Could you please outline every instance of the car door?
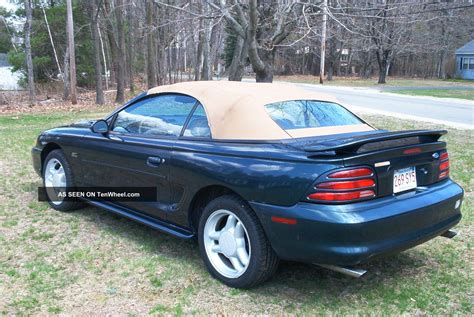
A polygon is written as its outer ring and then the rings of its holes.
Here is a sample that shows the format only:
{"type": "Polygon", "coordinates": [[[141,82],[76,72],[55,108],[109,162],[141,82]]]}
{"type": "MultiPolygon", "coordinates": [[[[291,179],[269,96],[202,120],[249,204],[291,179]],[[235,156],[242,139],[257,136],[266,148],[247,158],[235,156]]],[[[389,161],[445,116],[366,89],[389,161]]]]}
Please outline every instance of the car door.
{"type": "Polygon", "coordinates": [[[206,153],[213,145],[210,129],[206,113],[203,106],[199,103],[197,103],[187,122],[182,134],[176,142],[173,148],[171,160],[170,171],[171,204],[173,205],[173,210],[168,215],[167,220],[172,223],[183,226],[189,226],[188,209],[190,204],[195,194],[207,180],[208,176],[214,172],[213,168],[223,168],[218,161],[213,161],[213,156],[206,153]]]}
{"type": "Polygon", "coordinates": [[[148,96],[119,111],[112,119],[109,133],[103,134],[91,133],[85,136],[87,140],[81,154],[82,166],[82,179],[87,185],[118,187],[156,187],[157,195],[156,201],[120,201],[115,203],[132,209],[156,218],[165,219],[171,209],[169,179],[169,165],[173,146],[179,136],[188,117],[197,102],[193,97],[176,94],[165,94],[167,95],[148,96]]]}

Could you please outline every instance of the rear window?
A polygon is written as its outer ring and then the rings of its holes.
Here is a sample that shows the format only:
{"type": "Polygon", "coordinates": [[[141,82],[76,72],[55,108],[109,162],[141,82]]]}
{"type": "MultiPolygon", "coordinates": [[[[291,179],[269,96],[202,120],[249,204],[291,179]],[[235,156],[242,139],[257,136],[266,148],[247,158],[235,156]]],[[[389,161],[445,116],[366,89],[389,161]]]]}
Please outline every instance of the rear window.
{"type": "Polygon", "coordinates": [[[265,106],[267,112],[274,121],[284,130],[311,128],[339,126],[363,124],[365,123],[343,107],[337,104],[329,102],[306,100],[294,100],[269,104],[265,106]]]}

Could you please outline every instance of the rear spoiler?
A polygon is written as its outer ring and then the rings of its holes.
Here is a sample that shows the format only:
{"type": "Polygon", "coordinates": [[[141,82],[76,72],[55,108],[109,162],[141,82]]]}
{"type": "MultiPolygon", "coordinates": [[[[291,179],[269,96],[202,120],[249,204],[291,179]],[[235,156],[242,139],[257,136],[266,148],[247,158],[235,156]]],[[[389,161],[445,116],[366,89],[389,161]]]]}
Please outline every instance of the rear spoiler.
{"type": "Polygon", "coordinates": [[[327,139],[316,142],[306,143],[302,148],[307,152],[321,152],[334,151],[337,153],[361,153],[380,149],[403,146],[434,142],[438,141],[441,136],[446,134],[447,130],[411,130],[407,131],[389,132],[384,131],[380,131],[380,133],[373,133],[354,136],[343,137],[327,139]]]}

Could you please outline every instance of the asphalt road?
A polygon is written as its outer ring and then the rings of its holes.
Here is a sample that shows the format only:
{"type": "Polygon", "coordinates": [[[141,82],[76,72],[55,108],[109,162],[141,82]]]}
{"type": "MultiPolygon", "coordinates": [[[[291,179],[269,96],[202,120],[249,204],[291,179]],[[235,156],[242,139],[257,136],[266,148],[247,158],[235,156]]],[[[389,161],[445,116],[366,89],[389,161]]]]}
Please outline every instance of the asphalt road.
{"type": "Polygon", "coordinates": [[[297,84],[308,90],[323,92],[334,95],[344,105],[356,112],[361,111],[396,116],[402,118],[420,120],[429,122],[440,123],[455,127],[474,129],[474,102],[466,100],[447,99],[428,97],[396,95],[396,94],[380,92],[374,89],[338,87],[303,84],[297,84]]]}

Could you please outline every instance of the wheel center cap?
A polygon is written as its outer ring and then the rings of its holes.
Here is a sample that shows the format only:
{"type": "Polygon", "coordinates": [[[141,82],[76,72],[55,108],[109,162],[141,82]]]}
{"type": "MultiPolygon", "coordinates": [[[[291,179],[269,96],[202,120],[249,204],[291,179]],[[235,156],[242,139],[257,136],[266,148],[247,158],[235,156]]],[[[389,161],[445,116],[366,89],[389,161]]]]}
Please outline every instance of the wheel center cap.
{"type": "Polygon", "coordinates": [[[230,232],[226,232],[222,233],[219,239],[219,244],[220,248],[225,256],[229,257],[234,255],[236,251],[237,247],[236,241],[235,240],[233,236],[230,232]]]}

